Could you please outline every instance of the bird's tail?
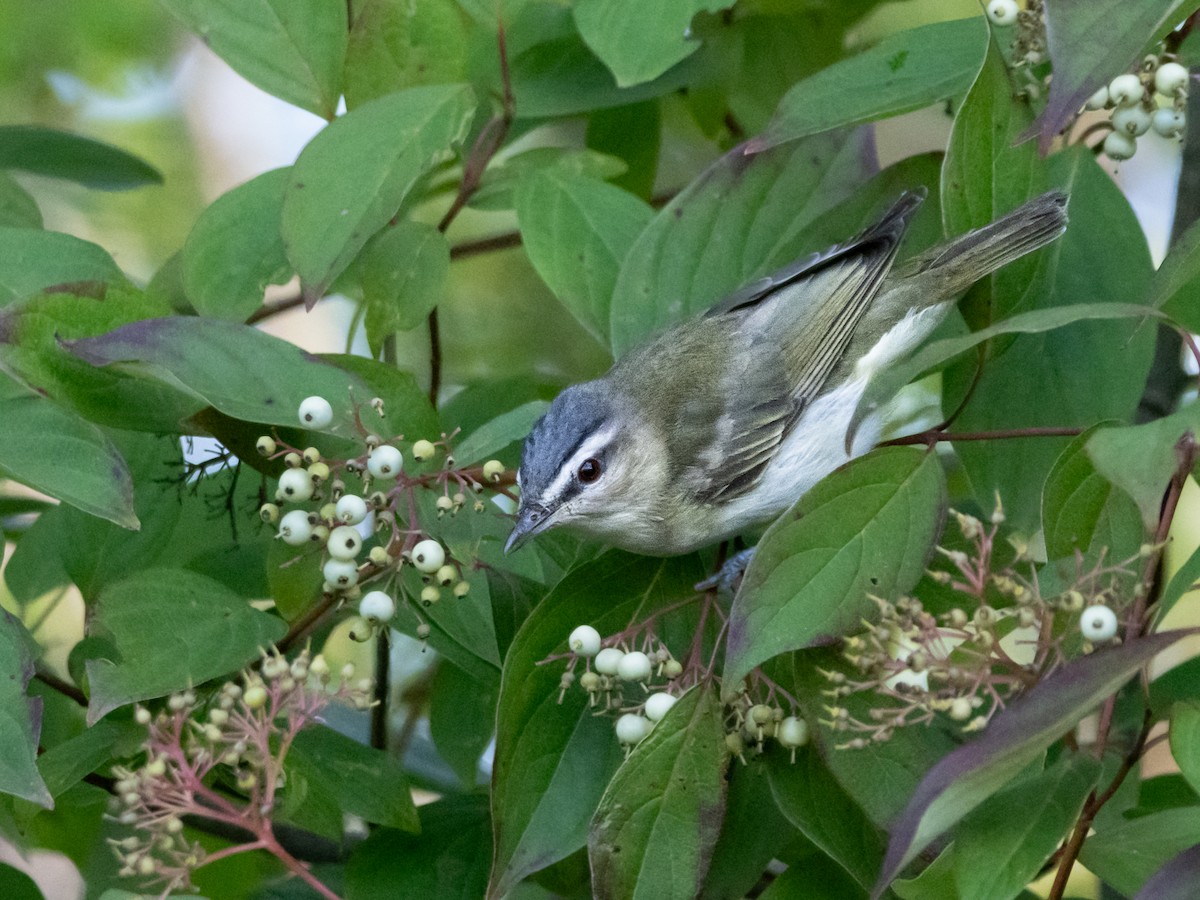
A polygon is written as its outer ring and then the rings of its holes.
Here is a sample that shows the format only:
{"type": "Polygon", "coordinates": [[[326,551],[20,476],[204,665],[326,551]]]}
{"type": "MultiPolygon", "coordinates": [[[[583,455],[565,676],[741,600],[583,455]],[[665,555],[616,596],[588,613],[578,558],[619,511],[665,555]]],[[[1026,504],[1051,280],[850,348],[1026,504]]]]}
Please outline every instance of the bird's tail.
{"type": "Polygon", "coordinates": [[[914,276],[936,295],[927,300],[949,299],[966,291],[973,283],[1019,258],[1050,243],[1063,233],[1067,224],[1067,195],[1054,190],[1033,199],[989,224],[939,245],[909,261],[897,275],[914,276]]]}

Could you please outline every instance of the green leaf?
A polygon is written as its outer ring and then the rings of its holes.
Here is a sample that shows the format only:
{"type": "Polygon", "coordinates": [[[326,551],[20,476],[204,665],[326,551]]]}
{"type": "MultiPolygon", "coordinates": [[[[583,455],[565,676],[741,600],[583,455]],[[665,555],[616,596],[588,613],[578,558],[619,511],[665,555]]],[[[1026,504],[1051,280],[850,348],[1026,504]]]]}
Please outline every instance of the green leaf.
{"type": "Polygon", "coordinates": [[[1045,771],[1018,782],[996,794],[988,803],[967,817],[956,831],[953,876],[958,900],[990,900],[997,897],[1014,897],[1038,874],[1070,829],[1101,773],[1100,761],[1087,754],[1066,754],[1045,771]]]}
{"type": "Polygon", "coordinates": [[[1200,331],[1200,222],[1195,222],[1173,241],[1167,254],[1153,276],[1146,303],[1159,309],[1190,331],[1200,331]]]}
{"type": "Polygon", "coordinates": [[[786,651],[833,642],[875,609],[867,594],[894,596],[910,589],[921,576],[941,526],[946,501],[944,477],[936,456],[908,448],[882,448],[843,467],[819,483],[766,532],[746,573],[731,610],[724,677],[737,681],[759,664],[786,651]]]}
{"type": "Polygon", "coordinates": [[[1198,549],[1180,566],[1164,589],[1156,605],[1155,618],[1156,622],[1162,622],[1171,610],[1193,587],[1200,579],[1200,549],[1198,549]]]}
{"type": "Polygon", "coordinates": [[[1181,463],[1176,444],[1187,434],[1200,435],[1200,405],[1193,402],[1175,414],[1141,425],[1102,429],[1093,434],[1087,445],[1087,452],[1099,472],[1131,496],[1138,505],[1145,523],[1152,527],[1158,520],[1162,498],[1172,476],[1181,463]],[[1130,465],[1130,460],[1137,460],[1137,465],[1130,465]]]}
{"type": "Polygon", "coordinates": [[[730,0],[664,0],[649,6],[636,0],[580,0],[573,7],[575,21],[583,39],[614,75],[617,85],[623,88],[653,80],[697,50],[701,44],[691,37],[691,21],[701,11],[714,13],[731,5],[730,0]]]}
{"type": "Polygon", "coordinates": [[[39,229],[43,227],[43,221],[40,209],[35,199],[13,178],[5,172],[0,171],[0,227],[39,229]]]}
{"type": "Polygon", "coordinates": [[[6,424],[0,431],[0,470],[9,477],[89,513],[130,529],[139,528],[139,521],[133,509],[133,484],[124,459],[101,429],[51,401],[0,377],[0,420],[6,424]]]}
{"type": "Polygon", "coordinates": [[[26,695],[26,688],[34,673],[34,653],[37,647],[19,620],[5,610],[0,609],[0,792],[11,794],[49,809],[54,805],[52,796],[35,763],[42,720],[42,699],[26,695]]]}
{"type": "Polygon", "coordinates": [[[13,900],[43,900],[44,895],[38,886],[28,874],[6,863],[0,863],[0,895],[13,900]]]}
{"type": "Polygon", "coordinates": [[[104,190],[122,190],[152,184],[161,184],[163,180],[161,173],[143,160],[113,146],[74,134],[53,129],[23,125],[0,126],[0,169],[16,169],[40,175],[74,181],[89,187],[104,190]]]}
{"type": "Polygon", "coordinates": [[[429,713],[430,732],[439,754],[454,770],[465,787],[471,789],[478,780],[480,758],[495,733],[495,709],[500,685],[495,677],[482,680],[472,677],[450,662],[443,662],[438,668],[430,698],[429,713]]]}
{"type": "Polygon", "coordinates": [[[1200,792],[1200,706],[1195,703],[1182,703],[1175,706],[1172,710],[1169,735],[1172,754],[1181,772],[1195,791],[1200,792]]]}
{"type": "Polygon", "coordinates": [[[935,23],[889,35],[871,48],[825,68],[794,85],[783,98],[767,130],[748,144],[756,152],[785,142],[841,127],[867,122],[922,108],[937,101],[962,95],[971,86],[986,55],[988,32],[982,16],[935,23]]]}
{"type": "Polygon", "coordinates": [[[1043,489],[1042,506],[1042,517],[1047,557],[1052,560],[1071,556],[1075,551],[1086,552],[1090,547],[1104,510],[1112,495],[1113,484],[1097,472],[1086,451],[1088,441],[1100,426],[1096,426],[1075,438],[1057,459],[1050,471],[1043,489]]]}
{"type": "Polygon", "coordinates": [[[397,332],[410,330],[423,324],[441,299],[450,264],[450,247],[442,233],[429,224],[405,220],[380,232],[365,248],[362,259],[362,289],[366,307],[365,324],[368,341],[373,354],[378,356],[386,339],[397,332]]]}
{"type": "Polygon", "coordinates": [[[124,281],[124,276],[107,252],[97,245],[63,233],[30,228],[0,227],[0,256],[6,261],[0,280],[0,307],[56,286],[92,282],[124,281]]]}
{"type": "Polygon", "coordinates": [[[774,879],[764,892],[758,895],[761,900],[858,900],[866,897],[866,893],[833,861],[819,854],[813,854],[801,860],[789,862],[787,870],[774,879]]]}
{"type": "Polygon", "coordinates": [[[131,323],[94,338],[61,341],[66,350],[95,367],[119,365],[119,369],[184,391],[225,414],[244,421],[297,427],[297,409],[306,396],[319,395],[328,399],[335,409],[333,422],[326,430],[349,434],[353,420],[351,400],[364,405],[372,395],[359,379],[283,340],[246,325],[214,319],[190,317],[167,317],[131,323]]]}
{"type": "MultiPolygon", "coordinates": [[[[616,158],[625,164],[625,171],[611,177],[612,184],[643,199],[650,200],[657,174],[662,142],[662,117],[661,104],[654,99],[624,106],[595,111],[587,119],[586,142],[589,150],[605,154],[605,158],[616,158]]],[[[607,319],[604,330],[607,337],[607,319]]]]}
{"type": "Polygon", "coordinates": [[[269,546],[266,562],[267,576],[271,597],[274,601],[276,610],[284,619],[291,623],[299,619],[320,599],[321,593],[323,555],[314,548],[296,548],[279,541],[273,541],[269,546]]]}
{"type": "Polygon", "coordinates": [[[325,726],[316,725],[299,731],[286,758],[285,769],[304,778],[309,791],[318,791],[329,796],[338,808],[372,823],[411,832],[420,831],[420,824],[407,779],[399,762],[384,751],[367,746],[325,726]]]}
{"type": "Polygon", "coordinates": [[[947,847],[916,877],[909,879],[896,881],[892,887],[896,895],[903,900],[959,900],[955,885],[953,867],[956,857],[956,846],[952,844],[947,847]]]}
{"type": "Polygon", "coordinates": [[[664,607],[694,595],[693,584],[705,574],[696,557],[654,559],[613,551],[569,573],[524,621],[506,656],[497,715],[497,738],[493,773],[492,806],[496,843],[488,897],[503,897],[524,877],[566,857],[586,844],[588,823],[622,755],[609,718],[591,716],[585,690],[568,690],[559,704],[561,665],[537,665],[549,655],[565,652],[568,633],[580,623],[588,622],[603,634],[614,633],[664,607]]]}
{"type": "MultiPolygon", "coordinates": [[[[1132,819],[1100,831],[1088,838],[1080,854],[1080,862],[1112,888],[1129,897],[1134,896],[1162,866],[1184,851],[1200,843],[1200,807],[1192,806],[1168,810],[1132,819]]],[[[1195,885],[1193,881],[1189,887],[1194,897],[1195,885]]]]}
{"type": "Polygon", "coordinates": [[[137,734],[144,740],[144,730],[131,724],[122,725],[106,720],[98,722],[75,736],[49,749],[38,758],[37,766],[51,795],[57,798],[84,778],[111,760],[119,743],[137,734]]]}
{"type": "Polygon", "coordinates": [[[310,307],[365,246],[370,238],[396,216],[417,183],[432,167],[452,157],[452,146],[463,140],[475,110],[474,92],[462,85],[415,87],[373,100],[337,119],[307,145],[296,160],[284,199],[282,229],[287,254],[304,285],[310,307]]]}
{"type": "Polygon", "coordinates": [[[500,451],[514,442],[524,439],[538,419],[544,414],[550,404],[540,400],[534,400],[501,414],[477,429],[454,447],[454,455],[459,464],[479,461],[500,451]]]}
{"type": "Polygon", "coordinates": [[[382,418],[373,412],[380,434],[404,434],[409,441],[425,437],[432,439],[440,433],[441,425],[437,414],[412,374],[375,360],[360,356],[345,354],[330,354],[322,357],[365,383],[372,397],[378,397],[384,401],[384,414],[382,418]]]}
{"type": "Polygon", "coordinates": [[[113,648],[111,657],[87,659],[86,668],[91,690],[87,721],[94,723],[118,706],[165,695],[231,672],[254,660],[260,649],[281,638],[286,630],[282,619],[255,610],[247,601],[215,580],[181,569],[151,568],[102,589],[88,625],[88,635],[106,638],[113,648]]]}
{"type": "Polygon", "coordinates": [[[747,759],[747,764],[730,765],[725,814],[699,900],[727,900],[734,897],[744,897],[758,883],[772,860],[780,857],[786,846],[796,842],[798,836],[778,807],[772,795],[767,766],[763,761],[747,759]]]}
{"type": "Polygon", "coordinates": [[[290,168],[279,168],[263,174],[222,195],[201,214],[183,246],[182,267],[183,283],[188,299],[201,315],[243,321],[261,306],[266,285],[284,283],[291,275],[280,232],[280,219],[284,188],[290,176],[290,168]]]}
{"type": "Polygon", "coordinates": [[[264,91],[329,120],[334,117],[341,90],[348,29],[346,4],[315,0],[164,0],[164,5],[236,71],[264,91]]]}
{"type": "Polygon", "coordinates": [[[747,157],[737,148],[713,164],[661,210],[640,235],[621,268],[612,298],[611,327],[613,352],[618,357],[656,331],[708,308],[733,290],[812,249],[805,239],[805,227],[852,195],[868,174],[864,162],[864,131],[855,131],[815,136],[747,157]]]}
{"type": "Polygon", "coordinates": [[[1054,71],[1046,106],[1034,124],[1021,137],[1038,136],[1041,153],[1048,152],[1053,141],[1097,89],[1132,66],[1146,46],[1149,36],[1183,18],[1191,8],[1184,0],[1151,0],[1130,4],[1117,0],[1058,0],[1045,10],[1047,43],[1054,71]]]}
{"type": "MultiPolygon", "coordinates": [[[[813,743],[795,752],[795,762],[790,761],[788,753],[780,749],[771,750],[768,764],[772,793],[778,806],[793,825],[865,889],[871,887],[883,858],[884,843],[880,832],[865,815],[857,803],[836,781],[813,743]]],[[[858,751],[833,751],[840,754],[858,751]]]]}
{"type": "Polygon", "coordinates": [[[413,86],[462,81],[465,77],[467,45],[463,20],[453,0],[423,0],[415,4],[404,0],[352,0],[351,21],[345,68],[345,95],[348,109],[353,109],[372,99],[413,86]]]}
{"type": "Polygon", "coordinates": [[[533,172],[520,180],[516,194],[516,209],[524,246],[537,272],[577,320],[604,345],[608,344],[611,300],[620,267],[641,232],[654,216],[651,207],[631,194],[597,179],[553,169],[533,172]]]}
{"type": "Polygon", "coordinates": [[[411,835],[388,829],[377,829],[353,850],[346,872],[346,900],[393,900],[398,897],[436,897],[440,900],[475,900],[485,894],[491,846],[491,832],[486,796],[450,795],[421,808],[421,834],[411,835]]]}
{"type": "Polygon", "coordinates": [[[1074,660],[1045,679],[994,717],[984,732],[939,760],[929,771],[892,830],[887,855],[872,897],[879,897],[895,877],[929,843],[994,794],[1100,702],[1113,693],[1161,651],[1189,632],[1175,631],[1148,636],[1074,660]]]}
{"type": "Polygon", "coordinates": [[[629,756],[614,775],[593,817],[588,843],[594,896],[603,900],[694,898],[702,887],[724,814],[726,796],[725,769],[729,763],[721,704],[713,687],[703,682],[687,691],[629,756]]]}

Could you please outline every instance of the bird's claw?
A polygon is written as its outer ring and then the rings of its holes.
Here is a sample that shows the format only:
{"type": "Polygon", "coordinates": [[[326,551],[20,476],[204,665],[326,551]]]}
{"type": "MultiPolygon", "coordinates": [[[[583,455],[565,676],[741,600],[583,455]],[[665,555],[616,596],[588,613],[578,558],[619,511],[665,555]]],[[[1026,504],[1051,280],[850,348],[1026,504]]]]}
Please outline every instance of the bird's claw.
{"type": "Polygon", "coordinates": [[[732,597],[736,592],[737,586],[753,558],[757,548],[751,547],[737,553],[725,561],[717,572],[695,585],[695,589],[699,592],[706,592],[715,589],[721,594],[732,597]]]}

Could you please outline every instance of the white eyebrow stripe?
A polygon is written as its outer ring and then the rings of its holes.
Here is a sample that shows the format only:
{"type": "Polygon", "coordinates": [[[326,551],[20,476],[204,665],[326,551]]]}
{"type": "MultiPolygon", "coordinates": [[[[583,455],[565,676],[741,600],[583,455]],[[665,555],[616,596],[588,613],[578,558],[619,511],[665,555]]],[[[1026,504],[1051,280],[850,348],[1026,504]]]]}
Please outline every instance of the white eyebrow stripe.
{"type": "Polygon", "coordinates": [[[578,466],[586,459],[597,456],[609,444],[616,433],[616,426],[612,425],[595,433],[585,440],[571,457],[563,464],[545,492],[544,499],[548,504],[552,504],[564,493],[574,477],[578,466]]]}

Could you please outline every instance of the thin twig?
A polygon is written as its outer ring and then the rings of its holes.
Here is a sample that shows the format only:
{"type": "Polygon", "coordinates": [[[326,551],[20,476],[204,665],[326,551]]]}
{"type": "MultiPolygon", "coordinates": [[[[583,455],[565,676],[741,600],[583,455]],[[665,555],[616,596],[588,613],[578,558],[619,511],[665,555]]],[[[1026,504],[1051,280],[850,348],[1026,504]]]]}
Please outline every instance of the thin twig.
{"type": "Polygon", "coordinates": [[[884,441],[880,446],[923,445],[931,446],[940,442],[982,441],[1034,437],[1074,437],[1082,433],[1083,429],[1076,427],[1031,427],[1027,428],[1007,429],[985,431],[950,433],[933,429],[884,441]]]}
{"type": "Polygon", "coordinates": [[[72,700],[81,706],[87,707],[89,702],[88,698],[80,688],[39,667],[35,672],[34,677],[47,686],[72,700]]]}

